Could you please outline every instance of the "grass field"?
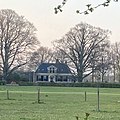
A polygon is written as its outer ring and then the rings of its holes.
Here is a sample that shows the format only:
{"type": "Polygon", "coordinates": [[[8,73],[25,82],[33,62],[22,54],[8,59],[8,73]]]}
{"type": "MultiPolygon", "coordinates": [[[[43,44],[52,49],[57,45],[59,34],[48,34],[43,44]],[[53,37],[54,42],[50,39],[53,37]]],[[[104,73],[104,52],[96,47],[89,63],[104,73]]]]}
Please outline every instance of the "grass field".
{"type": "Polygon", "coordinates": [[[79,118],[78,120],[84,120],[85,116],[85,113],[89,113],[90,115],[88,119],[89,120],[120,120],[120,89],[118,88],[100,88],[100,112],[97,112],[97,88],[89,88],[69,87],[40,87],[40,92],[41,90],[40,98],[41,102],[39,105],[37,102],[37,91],[39,87],[40,86],[0,86],[0,120],[77,120],[76,117],[74,116],[78,116],[79,118]],[[87,100],[86,102],[84,96],[85,90],[87,93],[87,100]],[[7,92],[6,93],[7,89],[9,92],[9,101],[6,96],[7,92]]]}

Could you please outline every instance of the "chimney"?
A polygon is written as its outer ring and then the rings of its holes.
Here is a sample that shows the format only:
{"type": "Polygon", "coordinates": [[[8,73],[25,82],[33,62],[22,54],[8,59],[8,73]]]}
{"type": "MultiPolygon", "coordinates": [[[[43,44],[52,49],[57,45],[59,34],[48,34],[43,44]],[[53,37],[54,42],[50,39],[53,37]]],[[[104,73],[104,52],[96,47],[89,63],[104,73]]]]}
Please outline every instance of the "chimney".
{"type": "Polygon", "coordinates": [[[65,61],[65,64],[67,64],[67,61],[65,61]]]}
{"type": "Polygon", "coordinates": [[[59,63],[59,59],[56,59],[56,63],[59,63]]]}

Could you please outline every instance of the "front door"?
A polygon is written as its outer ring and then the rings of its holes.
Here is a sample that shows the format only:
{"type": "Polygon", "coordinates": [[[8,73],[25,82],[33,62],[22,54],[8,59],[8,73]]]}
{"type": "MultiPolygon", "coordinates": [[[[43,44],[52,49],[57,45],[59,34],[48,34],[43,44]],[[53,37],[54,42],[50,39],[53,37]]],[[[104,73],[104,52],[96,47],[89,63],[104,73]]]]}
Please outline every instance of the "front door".
{"type": "Polygon", "coordinates": [[[55,76],[51,75],[50,78],[49,82],[50,81],[51,82],[55,82],[55,76]]]}

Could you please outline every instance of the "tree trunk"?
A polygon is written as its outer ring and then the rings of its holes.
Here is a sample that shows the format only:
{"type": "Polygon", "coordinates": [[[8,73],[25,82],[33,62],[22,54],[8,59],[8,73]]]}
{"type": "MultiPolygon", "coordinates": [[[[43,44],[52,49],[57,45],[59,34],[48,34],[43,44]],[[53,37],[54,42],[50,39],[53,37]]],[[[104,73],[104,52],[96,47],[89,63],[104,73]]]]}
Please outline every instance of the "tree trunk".
{"type": "Polygon", "coordinates": [[[115,69],[115,65],[114,63],[113,71],[114,77],[113,75],[113,80],[115,83],[116,76],[115,69]]]}
{"type": "Polygon", "coordinates": [[[8,78],[8,65],[7,64],[3,65],[5,66],[3,70],[3,78],[2,79],[7,82],[8,78]]]}
{"type": "Polygon", "coordinates": [[[92,83],[94,82],[94,78],[95,74],[94,76],[94,70],[92,73],[92,83]]]}
{"type": "Polygon", "coordinates": [[[78,70],[78,82],[82,82],[83,80],[83,71],[82,70],[78,70]]]}
{"type": "Polygon", "coordinates": [[[120,69],[118,72],[118,81],[120,84],[120,69]]]}
{"type": "Polygon", "coordinates": [[[104,82],[104,73],[102,71],[101,76],[101,81],[104,82]]]}

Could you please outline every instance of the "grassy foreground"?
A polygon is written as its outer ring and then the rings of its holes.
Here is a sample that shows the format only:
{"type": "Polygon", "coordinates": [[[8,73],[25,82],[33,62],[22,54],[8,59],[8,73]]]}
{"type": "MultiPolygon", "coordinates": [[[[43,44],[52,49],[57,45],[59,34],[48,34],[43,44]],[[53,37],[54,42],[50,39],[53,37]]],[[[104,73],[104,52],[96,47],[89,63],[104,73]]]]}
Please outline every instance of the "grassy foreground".
{"type": "Polygon", "coordinates": [[[84,120],[85,116],[85,113],[89,113],[90,115],[88,119],[89,120],[120,120],[120,89],[118,88],[100,88],[100,112],[97,112],[97,88],[90,88],[60,87],[40,87],[41,94],[40,98],[41,102],[39,105],[37,102],[37,91],[39,87],[40,86],[0,86],[0,120],[84,120]],[[84,96],[85,90],[87,93],[87,100],[86,102],[84,96]],[[7,92],[6,93],[7,89],[9,92],[9,101],[6,96],[7,92]],[[80,119],[76,119],[76,115],[78,118],[80,119]]]}

